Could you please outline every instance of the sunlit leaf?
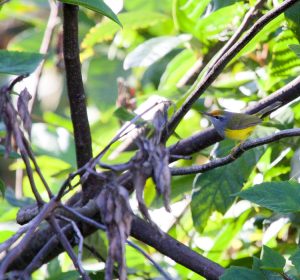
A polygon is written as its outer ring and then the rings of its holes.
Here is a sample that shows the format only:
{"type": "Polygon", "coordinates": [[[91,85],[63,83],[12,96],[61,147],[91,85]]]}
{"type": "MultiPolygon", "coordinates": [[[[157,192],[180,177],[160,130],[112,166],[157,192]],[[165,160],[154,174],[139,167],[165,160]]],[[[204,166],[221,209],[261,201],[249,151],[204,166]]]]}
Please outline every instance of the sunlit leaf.
{"type": "MultiPolygon", "coordinates": [[[[162,14],[152,12],[127,12],[129,13],[120,13],[118,16],[123,25],[124,29],[136,30],[146,28],[154,25],[160,22],[164,21],[169,18],[162,14]],[[144,15],[141,17],[141,13],[144,15]]],[[[92,48],[95,44],[100,43],[104,41],[111,40],[115,34],[119,29],[117,25],[110,21],[106,21],[98,24],[94,27],[90,29],[90,30],[85,37],[82,43],[82,48],[92,48]]]]}
{"type": "Polygon", "coordinates": [[[190,35],[183,34],[178,36],[166,36],[154,38],[151,39],[138,46],[135,50],[128,54],[124,61],[124,69],[128,69],[134,67],[145,67],[149,66],[164,56],[172,50],[181,44],[191,39],[190,35]]]}
{"type": "Polygon", "coordinates": [[[278,77],[285,77],[291,75],[295,72],[295,67],[300,67],[300,60],[291,49],[288,45],[295,45],[299,43],[293,32],[290,30],[285,30],[276,37],[276,41],[272,50],[272,58],[268,68],[269,75],[278,77]]]}
{"type": "Polygon", "coordinates": [[[240,192],[236,194],[238,196],[248,200],[259,205],[272,210],[279,213],[283,213],[300,212],[300,184],[290,181],[283,181],[281,182],[268,182],[256,185],[246,190],[240,192]]]}
{"type": "Polygon", "coordinates": [[[78,5],[94,11],[103,15],[109,18],[118,24],[122,27],[122,25],[116,14],[114,13],[108,5],[106,5],[104,1],[100,0],[60,0],[61,2],[69,4],[78,5]]]}
{"type": "Polygon", "coordinates": [[[37,67],[44,57],[44,55],[37,53],[21,52],[2,50],[0,50],[0,73],[16,75],[23,75],[32,73],[37,67]]]}
{"type": "Polygon", "coordinates": [[[189,71],[196,61],[197,60],[196,53],[189,49],[186,49],[181,52],[172,59],[167,66],[167,67],[160,80],[159,89],[167,89],[171,87],[176,86],[177,84],[184,75],[189,71]]]}

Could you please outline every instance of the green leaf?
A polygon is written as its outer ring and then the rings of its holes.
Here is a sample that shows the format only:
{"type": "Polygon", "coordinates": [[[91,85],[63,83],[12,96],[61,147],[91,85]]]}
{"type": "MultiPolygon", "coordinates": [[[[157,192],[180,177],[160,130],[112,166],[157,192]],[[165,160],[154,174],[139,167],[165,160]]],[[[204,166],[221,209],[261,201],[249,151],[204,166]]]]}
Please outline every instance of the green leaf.
{"type": "Polygon", "coordinates": [[[117,108],[114,112],[114,115],[119,119],[123,121],[131,121],[136,115],[130,112],[124,108],[123,107],[119,107],[121,108],[117,108]]]}
{"type": "Polygon", "coordinates": [[[195,51],[194,53],[191,49],[185,49],[173,58],[169,63],[165,71],[161,77],[159,86],[159,90],[171,88],[175,86],[180,80],[190,69],[195,63],[197,59],[196,55],[195,51]]]}
{"type": "MultiPolygon", "coordinates": [[[[129,12],[127,13],[119,13],[119,19],[123,22],[124,29],[133,30],[143,29],[157,24],[168,19],[165,15],[157,13],[152,12],[129,12]],[[141,17],[141,13],[144,15],[141,17]]],[[[111,22],[106,21],[98,24],[94,27],[90,29],[83,41],[81,47],[84,48],[92,48],[95,44],[100,43],[104,41],[111,40],[115,34],[119,30],[118,26],[111,22]]]]}
{"type": "Polygon", "coordinates": [[[210,40],[219,38],[221,32],[224,34],[228,30],[228,26],[232,25],[234,20],[238,17],[242,17],[245,11],[246,7],[243,3],[235,3],[235,4],[219,9],[208,16],[202,19],[198,19],[194,27],[195,29],[195,35],[200,41],[204,42],[208,39],[210,40]],[[202,35],[205,34],[205,36],[202,35]]]}
{"type": "Polygon", "coordinates": [[[94,11],[103,15],[109,18],[115,22],[122,27],[122,25],[116,14],[114,13],[108,5],[106,5],[104,1],[100,0],[58,0],[64,3],[76,5],[78,5],[94,11]]]}
{"type": "Polygon", "coordinates": [[[164,56],[172,50],[177,47],[181,44],[191,39],[190,35],[183,34],[178,36],[165,36],[153,38],[147,41],[140,45],[130,53],[126,57],[124,61],[124,70],[134,67],[145,67],[149,66],[164,56]]]}
{"type": "Polygon", "coordinates": [[[4,182],[1,178],[0,181],[0,192],[3,198],[5,195],[5,189],[6,187],[4,182]]]}
{"type": "Polygon", "coordinates": [[[232,241],[241,230],[249,216],[250,212],[251,214],[251,209],[249,209],[243,213],[236,219],[233,218],[229,219],[223,221],[223,225],[214,242],[214,244],[210,249],[206,257],[213,260],[218,263],[222,265],[225,260],[224,259],[224,253],[228,247],[229,247],[232,242],[232,241]]]}
{"type": "Polygon", "coordinates": [[[259,205],[272,210],[276,212],[285,214],[300,211],[300,184],[294,182],[288,181],[284,181],[280,182],[269,182],[256,185],[246,190],[240,192],[235,195],[255,203],[259,205]]]}
{"type": "Polygon", "coordinates": [[[263,247],[261,261],[262,266],[259,268],[263,269],[278,272],[282,272],[286,262],[284,257],[279,254],[279,253],[264,245],[263,247]]]}
{"type": "Polygon", "coordinates": [[[300,59],[300,45],[296,44],[292,44],[288,46],[300,59]]]}
{"type": "Polygon", "coordinates": [[[271,62],[268,67],[268,71],[270,76],[275,77],[286,77],[292,75],[295,71],[295,67],[300,67],[300,60],[295,54],[289,47],[289,45],[294,45],[299,43],[293,32],[290,30],[285,30],[278,35],[275,40],[275,43],[272,49],[272,57],[271,62]]]}
{"type": "Polygon", "coordinates": [[[59,273],[52,277],[51,275],[51,277],[47,277],[46,280],[54,280],[58,279],[63,280],[69,280],[80,279],[79,277],[79,273],[76,271],[65,271],[67,272],[63,272],[59,273]]]}
{"type": "Polygon", "coordinates": [[[228,269],[225,272],[220,278],[220,280],[242,280],[240,279],[247,280],[266,280],[263,274],[259,271],[257,271],[242,267],[237,267],[233,266],[228,269]]]}
{"type": "Polygon", "coordinates": [[[0,73],[16,75],[23,75],[32,73],[38,66],[44,57],[44,55],[38,53],[20,52],[14,51],[0,50],[0,73]]]}
{"type": "Polygon", "coordinates": [[[203,230],[210,215],[216,210],[224,214],[229,208],[235,199],[232,195],[237,191],[241,190],[244,184],[247,180],[249,176],[263,152],[263,149],[255,149],[245,153],[243,156],[231,164],[220,167],[196,176],[193,187],[193,192],[191,205],[192,215],[195,227],[199,231],[203,230]]]}
{"type": "Polygon", "coordinates": [[[173,1],[173,14],[175,23],[178,27],[181,30],[186,32],[193,33],[195,28],[196,23],[202,15],[210,1],[211,0],[205,0],[201,1],[197,0],[192,0],[188,1],[184,0],[175,0],[177,1],[173,1]]]}
{"type": "Polygon", "coordinates": [[[295,253],[289,258],[295,267],[299,274],[300,272],[300,249],[297,249],[296,253],[295,253]]]}

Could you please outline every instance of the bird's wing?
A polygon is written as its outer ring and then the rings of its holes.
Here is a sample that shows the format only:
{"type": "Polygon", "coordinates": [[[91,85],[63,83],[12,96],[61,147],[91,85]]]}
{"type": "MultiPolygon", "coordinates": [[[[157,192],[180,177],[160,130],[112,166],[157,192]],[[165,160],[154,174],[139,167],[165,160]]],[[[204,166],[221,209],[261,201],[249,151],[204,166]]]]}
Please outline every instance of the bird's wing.
{"type": "Polygon", "coordinates": [[[258,116],[252,115],[248,115],[237,113],[238,116],[235,117],[230,119],[227,125],[229,127],[234,130],[235,129],[241,129],[253,126],[255,126],[262,122],[262,121],[258,116]]]}

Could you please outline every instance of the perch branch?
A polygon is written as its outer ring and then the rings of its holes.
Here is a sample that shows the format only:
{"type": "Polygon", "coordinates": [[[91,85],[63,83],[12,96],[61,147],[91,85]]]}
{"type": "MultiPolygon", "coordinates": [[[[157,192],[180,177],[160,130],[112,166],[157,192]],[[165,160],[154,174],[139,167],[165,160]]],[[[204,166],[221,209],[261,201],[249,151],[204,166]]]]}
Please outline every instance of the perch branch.
{"type": "Polygon", "coordinates": [[[224,54],[222,58],[216,62],[209,73],[203,78],[199,81],[197,80],[192,88],[190,93],[187,98],[183,104],[175,113],[172,118],[169,122],[164,136],[167,138],[172,134],[181,120],[185,115],[191,108],[192,106],[204,92],[212,83],[222,71],[235,55],[245,47],[250,40],[268,23],[290,7],[298,1],[296,0],[287,0],[266,14],[256,21],[252,28],[248,30],[242,39],[238,41],[224,54]]]}

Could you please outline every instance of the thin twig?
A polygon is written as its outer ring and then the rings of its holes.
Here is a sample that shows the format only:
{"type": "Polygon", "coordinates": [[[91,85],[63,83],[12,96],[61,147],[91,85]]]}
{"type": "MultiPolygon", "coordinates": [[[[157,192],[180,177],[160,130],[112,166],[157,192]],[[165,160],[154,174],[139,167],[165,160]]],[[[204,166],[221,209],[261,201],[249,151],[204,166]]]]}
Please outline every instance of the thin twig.
{"type": "MultiPolygon", "coordinates": [[[[23,271],[26,275],[30,275],[34,270],[40,267],[43,263],[44,258],[48,255],[51,250],[51,248],[55,247],[55,246],[54,242],[57,241],[57,243],[59,242],[56,235],[51,234],[51,237],[47,240],[43,246],[34,256],[30,262],[23,271]]],[[[70,230],[72,226],[69,224],[62,228],[62,231],[65,232],[68,230],[70,230]]]]}
{"type": "Polygon", "coordinates": [[[296,136],[300,136],[300,129],[289,129],[278,132],[272,135],[257,139],[249,140],[235,148],[230,154],[222,158],[214,160],[202,165],[196,165],[188,167],[178,168],[171,168],[171,172],[172,176],[186,175],[191,174],[203,173],[209,170],[222,166],[226,165],[234,161],[242,155],[246,151],[265,144],[271,143],[284,138],[292,137],[296,136]]]}
{"type": "Polygon", "coordinates": [[[211,71],[201,80],[201,76],[199,82],[198,79],[188,92],[188,96],[183,104],[175,113],[168,124],[167,128],[164,134],[164,138],[168,138],[174,131],[181,120],[185,115],[191,108],[192,106],[205,91],[212,83],[236,54],[244,47],[247,45],[247,44],[263,27],[298,1],[299,0],[287,0],[263,16],[255,22],[251,29],[249,29],[246,33],[243,38],[236,42],[214,65],[211,71]]]}
{"type": "Polygon", "coordinates": [[[144,257],[148,259],[159,272],[164,278],[168,280],[172,280],[172,279],[158,264],[140,247],[134,243],[128,240],[127,241],[128,245],[132,247],[142,254],[144,257]]]}
{"type": "Polygon", "coordinates": [[[81,262],[79,261],[78,260],[69,241],[65,235],[63,231],[56,220],[52,215],[50,218],[49,216],[49,222],[53,229],[56,233],[62,245],[70,257],[74,265],[84,280],[90,280],[90,278],[83,268],[81,262]]]}
{"type": "MultiPolygon", "coordinates": [[[[106,231],[106,226],[88,217],[83,215],[70,207],[66,206],[62,206],[62,208],[69,212],[84,222],[104,231],[106,231]]],[[[169,275],[154,261],[151,257],[138,246],[131,242],[132,241],[127,240],[128,245],[129,245],[137,250],[144,255],[167,280],[171,279],[169,275]]]]}
{"type": "Polygon", "coordinates": [[[55,200],[51,200],[51,201],[43,206],[40,210],[40,211],[39,215],[34,218],[31,222],[31,223],[25,235],[18,245],[10,251],[1,263],[0,268],[0,279],[3,279],[8,267],[24,250],[27,246],[31,239],[34,232],[47,215],[52,212],[53,209],[57,206],[57,202],[55,200]]]}
{"type": "Polygon", "coordinates": [[[83,237],[76,223],[72,220],[66,217],[61,215],[57,215],[58,218],[68,222],[71,224],[79,240],[78,245],[78,255],[77,260],[78,258],[78,263],[81,263],[82,259],[83,245],[83,237]]]}
{"type": "Polygon", "coordinates": [[[54,196],[53,195],[50,188],[41,171],[33,153],[32,152],[31,148],[28,143],[23,134],[23,142],[26,149],[27,153],[33,164],[35,168],[35,170],[40,178],[42,182],[43,183],[46,190],[50,199],[54,196]]]}
{"type": "Polygon", "coordinates": [[[30,225],[31,224],[27,224],[27,225],[22,226],[14,235],[7,240],[1,244],[0,245],[0,253],[6,250],[20,238],[28,229],[30,225]]]}
{"type": "Polygon", "coordinates": [[[239,27],[233,35],[226,43],[212,60],[209,64],[211,65],[208,70],[207,75],[213,68],[213,64],[217,61],[230,49],[232,45],[236,43],[237,41],[253,22],[253,20],[257,15],[257,13],[262,6],[266,0],[258,0],[256,4],[252,7],[249,10],[244,17],[243,21],[239,27]]]}

